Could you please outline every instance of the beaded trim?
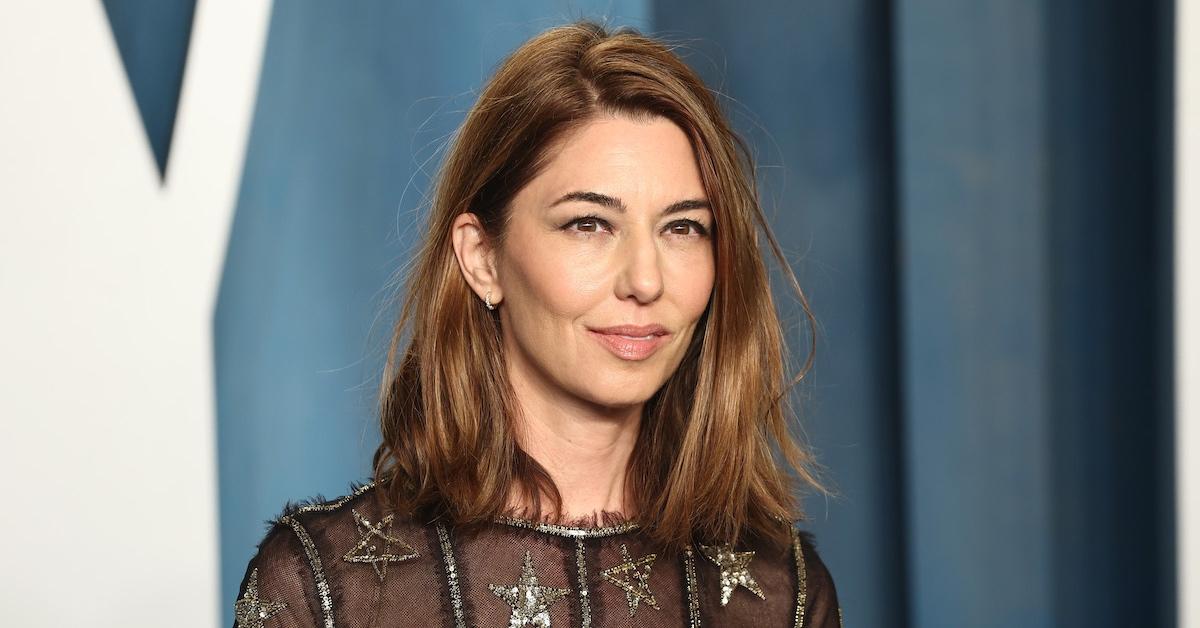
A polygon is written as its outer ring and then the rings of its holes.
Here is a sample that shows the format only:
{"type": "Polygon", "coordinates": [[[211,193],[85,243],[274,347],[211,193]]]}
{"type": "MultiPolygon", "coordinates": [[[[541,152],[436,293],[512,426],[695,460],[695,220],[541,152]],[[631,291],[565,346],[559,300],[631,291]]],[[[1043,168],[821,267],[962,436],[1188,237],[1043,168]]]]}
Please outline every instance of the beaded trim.
{"type": "Polygon", "coordinates": [[[447,527],[442,522],[438,522],[436,526],[443,558],[445,563],[449,593],[451,599],[456,628],[465,628],[466,624],[464,615],[463,604],[459,582],[455,556],[447,527]]]}
{"type": "MultiPolygon", "coordinates": [[[[593,528],[589,528],[539,522],[512,516],[498,516],[494,522],[503,524],[571,538],[599,538],[621,534],[640,528],[640,523],[630,522],[616,525],[593,528]]],[[[349,494],[329,503],[305,505],[298,508],[288,515],[317,511],[327,511],[337,509],[353,499],[376,487],[376,481],[372,480],[355,489],[349,494]]]]}
{"type": "Polygon", "coordinates": [[[533,530],[554,535],[578,539],[607,537],[625,533],[639,528],[640,524],[633,522],[610,526],[595,528],[586,528],[544,523],[508,516],[500,516],[494,520],[498,523],[533,530]]]}
{"type": "Polygon", "coordinates": [[[579,584],[578,588],[581,611],[581,628],[590,628],[591,624],[591,609],[587,581],[586,550],[583,538],[576,538],[576,561],[579,584]]]}
{"type": "Polygon", "coordinates": [[[792,531],[793,546],[797,577],[797,595],[794,628],[803,628],[805,619],[805,608],[807,601],[807,596],[806,569],[802,546],[798,529],[793,526],[792,531]]]}
{"type": "Polygon", "coordinates": [[[328,503],[310,504],[298,507],[292,512],[287,514],[290,516],[310,512],[321,512],[334,510],[365,493],[375,487],[375,482],[371,481],[358,487],[348,494],[328,503]]]}
{"type": "Polygon", "coordinates": [[[690,546],[685,549],[684,560],[685,582],[688,606],[689,628],[699,628],[701,624],[699,602],[699,597],[698,586],[696,576],[694,551],[690,546]]]}
{"type": "Polygon", "coordinates": [[[319,553],[311,537],[299,521],[290,516],[283,516],[279,521],[290,526],[300,541],[309,560],[320,602],[325,628],[335,628],[332,596],[330,588],[326,579],[319,553]]]}

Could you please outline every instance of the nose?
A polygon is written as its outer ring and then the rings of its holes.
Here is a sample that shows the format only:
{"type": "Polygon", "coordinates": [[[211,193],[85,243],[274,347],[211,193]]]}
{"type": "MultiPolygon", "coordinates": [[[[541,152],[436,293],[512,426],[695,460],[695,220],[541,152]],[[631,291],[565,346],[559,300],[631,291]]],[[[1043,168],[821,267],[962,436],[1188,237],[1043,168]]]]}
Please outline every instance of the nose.
{"type": "Polygon", "coordinates": [[[621,253],[621,268],[616,284],[617,297],[622,299],[633,298],[642,303],[650,303],[662,296],[664,286],[659,249],[652,235],[638,232],[626,238],[621,253]]]}

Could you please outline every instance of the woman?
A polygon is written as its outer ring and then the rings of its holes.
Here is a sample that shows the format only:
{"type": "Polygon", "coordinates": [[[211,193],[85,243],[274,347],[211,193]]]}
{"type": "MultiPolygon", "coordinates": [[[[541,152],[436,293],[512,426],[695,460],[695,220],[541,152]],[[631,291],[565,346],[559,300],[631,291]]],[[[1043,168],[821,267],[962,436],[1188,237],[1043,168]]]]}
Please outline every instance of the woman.
{"type": "Polygon", "coordinates": [[[238,626],[633,626],[839,626],[841,618],[833,582],[807,534],[800,532],[791,471],[808,487],[821,490],[810,455],[794,442],[787,427],[783,340],[756,237],[760,227],[777,258],[784,260],[760,209],[748,155],[699,78],[663,45],[628,28],[614,33],[588,21],[550,30],[524,44],[503,63],[470,112],[443,165],[432,202],[429,236],[414,263],[389,356],[381,400],[382,444],[375,455],[375,480],[338,499],[291,506],[276,520],[249,564],[235,606],[238,626]]]}

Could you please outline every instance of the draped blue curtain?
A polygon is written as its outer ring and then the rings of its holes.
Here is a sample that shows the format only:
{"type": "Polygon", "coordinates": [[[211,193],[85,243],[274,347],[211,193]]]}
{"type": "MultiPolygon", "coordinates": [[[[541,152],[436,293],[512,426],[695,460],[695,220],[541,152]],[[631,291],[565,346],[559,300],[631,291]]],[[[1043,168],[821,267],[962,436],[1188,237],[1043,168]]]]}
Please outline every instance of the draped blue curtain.
{"type": "MultiPolygon", "coordinates": [[[[841,495],[805,500],[819,547],[836,580],[847,626],[1174,626],[1170,361],[1171,3],[1098,1],[756,2],[681,1],[563,2],[523,0],[499,5],[452,2],[277,3],[273,12],[247,158],[216,316],[223,601],[227,623],[241,573],[268,519],[289,499],[340,492],[367,475],[377,436],[373,406],[382,354],[394,313],[385,301],[389,279],[419,237],[421,194],[440,157],[439,148],[501,56],[543,28],[581,17],[599,18],[686,43],[679,51],[721,94],[735,126],[756,148],[767,211],[819,319],[816,367],[795,392],[805,431],[841,495]]],[[[777,281],[784,317],[800,325],[798,306],[777,281]]],[[[808,349],[803,327],[788,330],[798,365],[808,349]]]]}

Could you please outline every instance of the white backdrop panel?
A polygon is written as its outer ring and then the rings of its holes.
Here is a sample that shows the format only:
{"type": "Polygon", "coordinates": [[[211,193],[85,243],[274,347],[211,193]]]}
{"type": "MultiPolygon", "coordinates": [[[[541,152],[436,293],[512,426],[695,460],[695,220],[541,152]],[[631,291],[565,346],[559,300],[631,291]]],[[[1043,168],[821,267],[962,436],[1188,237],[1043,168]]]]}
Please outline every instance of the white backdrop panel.
{"type": "Polygon", "coordinates": [[[216,481],[211,319],[239,180],[270,9],[269,0],[198,2],[165,186],[160,186],[150,149],[101,2],[27,0],[0,4],[0,357],[0,418],[0,486],[9,501],[0,524],[6,548],[0,590],[6,626],[215,626],[219,621],[216,481]]]}

